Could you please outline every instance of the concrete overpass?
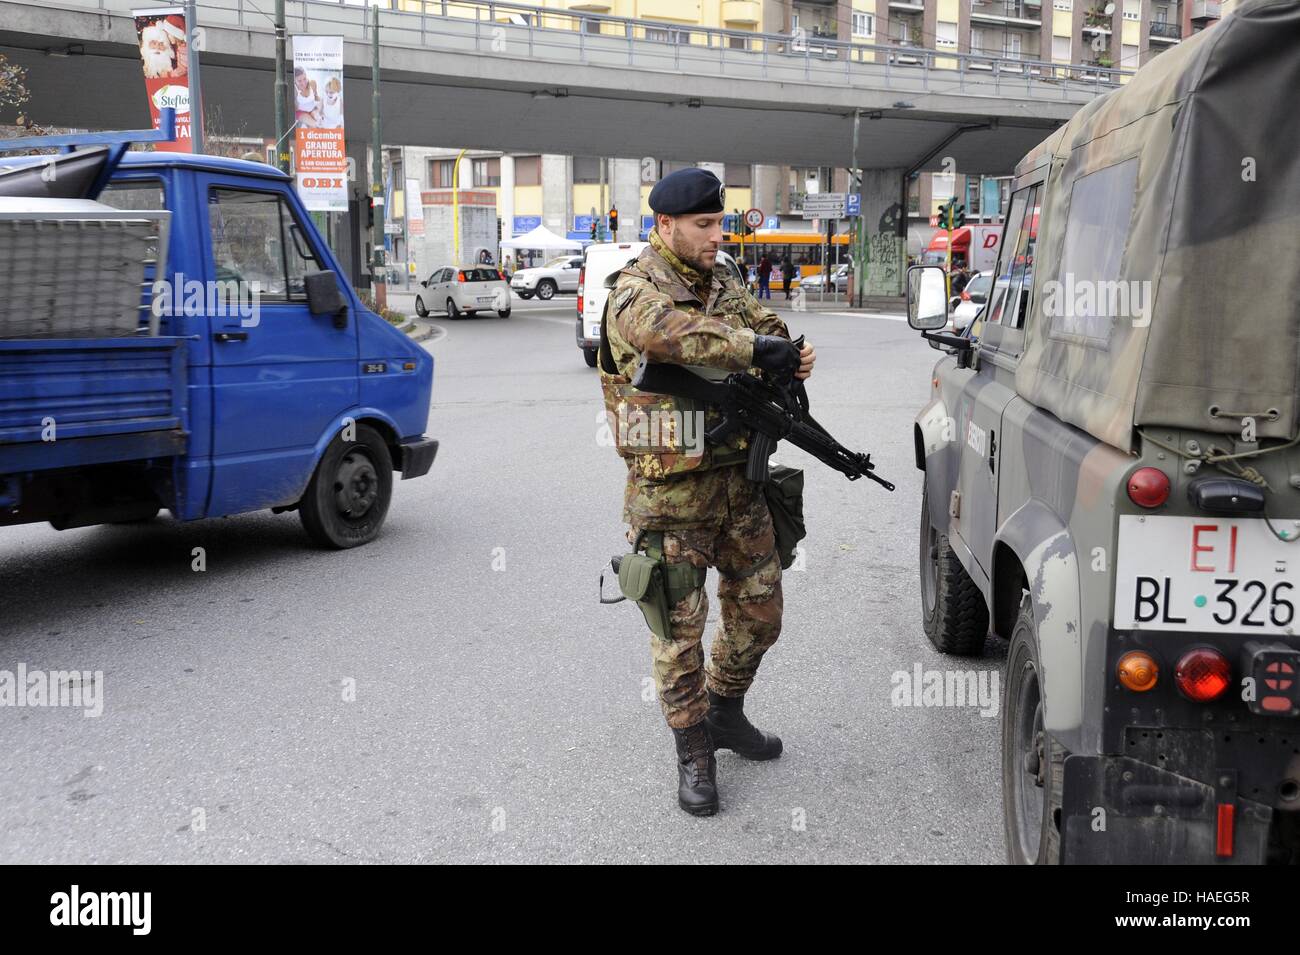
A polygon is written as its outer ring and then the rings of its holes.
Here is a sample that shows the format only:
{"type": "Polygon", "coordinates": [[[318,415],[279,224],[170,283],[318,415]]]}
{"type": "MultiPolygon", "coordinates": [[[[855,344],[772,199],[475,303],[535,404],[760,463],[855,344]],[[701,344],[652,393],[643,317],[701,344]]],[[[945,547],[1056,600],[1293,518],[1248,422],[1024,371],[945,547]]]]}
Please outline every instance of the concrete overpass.
{"type": "MultiPolygon", "coordinates": [[[[946,156],[965,174],[1002,173],[1083,103],[1112,88],[1123,72],[812,39],[800,45],[787,36],[695,28],[484,1],[453,4],[427,2],[424,14],[383,10],[380,17],[384,137],[393,143],[666,159],[846,167],[852,163],[852,115],[861,112],[858,165],[871,169],[911,169],[965,125],[991,125],[951,141],[922,168],[934,168],[946,156]]],[[[99,128],[130,128],[148,124],[131,10],[143,0],[0,0],[0,50],[29,72],[30,112],[41,123],[99,128]]],[[[228,133],[272,135],[273,36],[269,0],[199,0],[199,20],[204,29],[204,96],[209,111],[219,110],[228,133]]],[[[344,35],[348,140],[370,140],[370,50],[366,8],[321,0],[289,2],[288,32],[344,35]]]]}
{"type": "MultiPolygon", "coordinates": [[[[1010,60],[985,56],[703,28],[482,0],[429,0],[421,13],[380,10],[382,119],[385,143],[667,160],[852,167],[855,115],[858,119],[857,166],[863,169],[862,213],[878,265],[867,278],[870,294],[900,294],[906,175],[945,167],[964,174],[1002,174],[1083,104],[1119,85],[1126,71],[1010,60]]],[[[42,124],[98,128],[142,128],[149,123],[131,7],[150,5],[140,0],[0,0],[0,50],[28,72],[31,117],[42,124]]],[[[205,115],[219,115],[220,132],[233,135],[274,136],[272,0],[199,0],[205,115]]],[[[343,35],[348,151],[361,160],[371,136],[371,53],[368,8],[329,0],[287,2],[289,34],[343,35]]]]}

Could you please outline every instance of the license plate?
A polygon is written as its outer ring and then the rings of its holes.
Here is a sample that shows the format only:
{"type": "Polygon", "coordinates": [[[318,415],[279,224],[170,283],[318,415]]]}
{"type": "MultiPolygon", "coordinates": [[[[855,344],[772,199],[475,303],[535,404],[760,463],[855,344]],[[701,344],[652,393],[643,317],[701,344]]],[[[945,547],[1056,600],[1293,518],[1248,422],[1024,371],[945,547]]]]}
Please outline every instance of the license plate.
{"type": "Polygon", "coordinates": [[[490,304],[493,300],[493,296],[489,295],[484,296],[478,296],[476,299],[477,303],[482,304],[490,304]]]}
{"type": "MultiPolygon", "coordinates": [[[[1113,621],[1116,628],[1274,635],[1292,634],[1300,628],[1300,544],[1277,539],[1262,519],[1223,519],[1210,517],[1128,516],[1120,518],[1113,621]]],[[[1300,532],[1296,521],[1274,519],[1272,527],[1294,539],[1300,532]]]]}
{"type": "Polygon", "coordinates": [[[589,337],[593,339],[598,339],[600,336],[600,325],[591,325],[589,332],[589,337]]]}

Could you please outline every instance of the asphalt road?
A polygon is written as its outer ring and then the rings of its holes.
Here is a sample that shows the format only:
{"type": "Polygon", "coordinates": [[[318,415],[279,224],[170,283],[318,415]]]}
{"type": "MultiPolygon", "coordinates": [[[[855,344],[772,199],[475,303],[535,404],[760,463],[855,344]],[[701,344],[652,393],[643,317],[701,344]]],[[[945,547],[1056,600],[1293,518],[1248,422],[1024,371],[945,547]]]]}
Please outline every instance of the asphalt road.
{"type": "Polygon", "coordinates": [[[870,449],[898,492],[842,478],[795,449],[777,457],[807,468],[805,569],[786,573],[786,625],[746,704],[756,723],[783,735],[786,754],[766,765],[719,753],[722,813],[704,820],[676,808],[673,745],[651,690],[648,641],[635,608],[597,604],[597,574],[612,554],[626,550],[619,516],[625,467],[599,439],[600,388],[574,344],[572,296],[544,305],[517,302],[512,319],[437,320],[434,402],[428,429],[443,443],[430,477],[398,484],[383,537],[361,549],[333,554],[310,547],[295,515],[265,513],[180,525],[165,516],[149,524],[56,532],[45,525],[0,529],[0,670],[102,670],[103,713],[94,718],[72,708],[0,708],[0,862],[997,862],[1003,859],[996,720],[968,707],[893,706],[894,673],[934,669],[996,669],[1006,646],[995,642],[980,661],[946,661],[930,649],[920,629],[916,558],[920,481],[912,459],[911,418],[927,398],[934,353],[898,319],[789,312],[792,329],[817,343],[819,360],[809,388],[815,415],[845,443],[870,449]],[[195,546],[206,551],[206,571],[191,569],[195,546]]]}

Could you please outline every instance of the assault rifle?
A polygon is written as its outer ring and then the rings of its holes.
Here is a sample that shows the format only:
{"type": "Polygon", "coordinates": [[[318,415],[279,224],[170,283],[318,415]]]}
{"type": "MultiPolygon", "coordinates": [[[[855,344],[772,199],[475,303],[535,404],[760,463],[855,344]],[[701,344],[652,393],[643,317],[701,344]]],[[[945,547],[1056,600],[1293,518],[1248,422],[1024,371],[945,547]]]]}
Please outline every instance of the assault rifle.
{"type": "MultiPolygon", "coordinates": [[[[716,446],[735,433],[748,429],[751,433],[746,478],[753,482],[764,482],[768,479],[769,459],[780,440],[786,440],[854,480],[865,476],[893,492],[895,485],[876,474],[869,454],[849,451],[812,418],[803,381],[790,376],[762,379],[744,372],[731,373],[721,380],[713,380],[693,371],[687,366],[650,362],[643,355],[632,381],[633,386],[642,391],[697,400],[718,408],[724,417],[720,424],[706,432],[705,439],[716,446]]],[[[794,343],[802,345],[802,337],[794,343]]]]}

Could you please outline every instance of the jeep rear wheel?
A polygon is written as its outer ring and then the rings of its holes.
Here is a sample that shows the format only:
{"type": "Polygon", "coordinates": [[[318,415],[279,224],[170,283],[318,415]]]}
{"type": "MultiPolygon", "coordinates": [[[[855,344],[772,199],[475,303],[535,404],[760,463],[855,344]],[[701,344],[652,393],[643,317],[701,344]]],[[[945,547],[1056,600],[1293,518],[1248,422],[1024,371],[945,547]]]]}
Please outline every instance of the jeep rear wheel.
{"type": "Polygon", "coordinates": [[[949,544],[949,538],[935,529],[931,523],[927,488],[923,495],[921,510],[919,563],[924,631],[931,642],[941,653],[960,655],[979,655],[983,650],[988,628],[988,612],[982,593],[967,573],[949,544]]]}
{"type": "Polygon", "coordinates": [[[1061,811],[1066,751],[1045,729],[1045,701],[1035,625],[1029,595],[1025,594],[1009,646],[1003,690],[1001,721],[1002,777],[1004,824],[1008,861],[1012,864],[1059,864],[1061,811]]]}

